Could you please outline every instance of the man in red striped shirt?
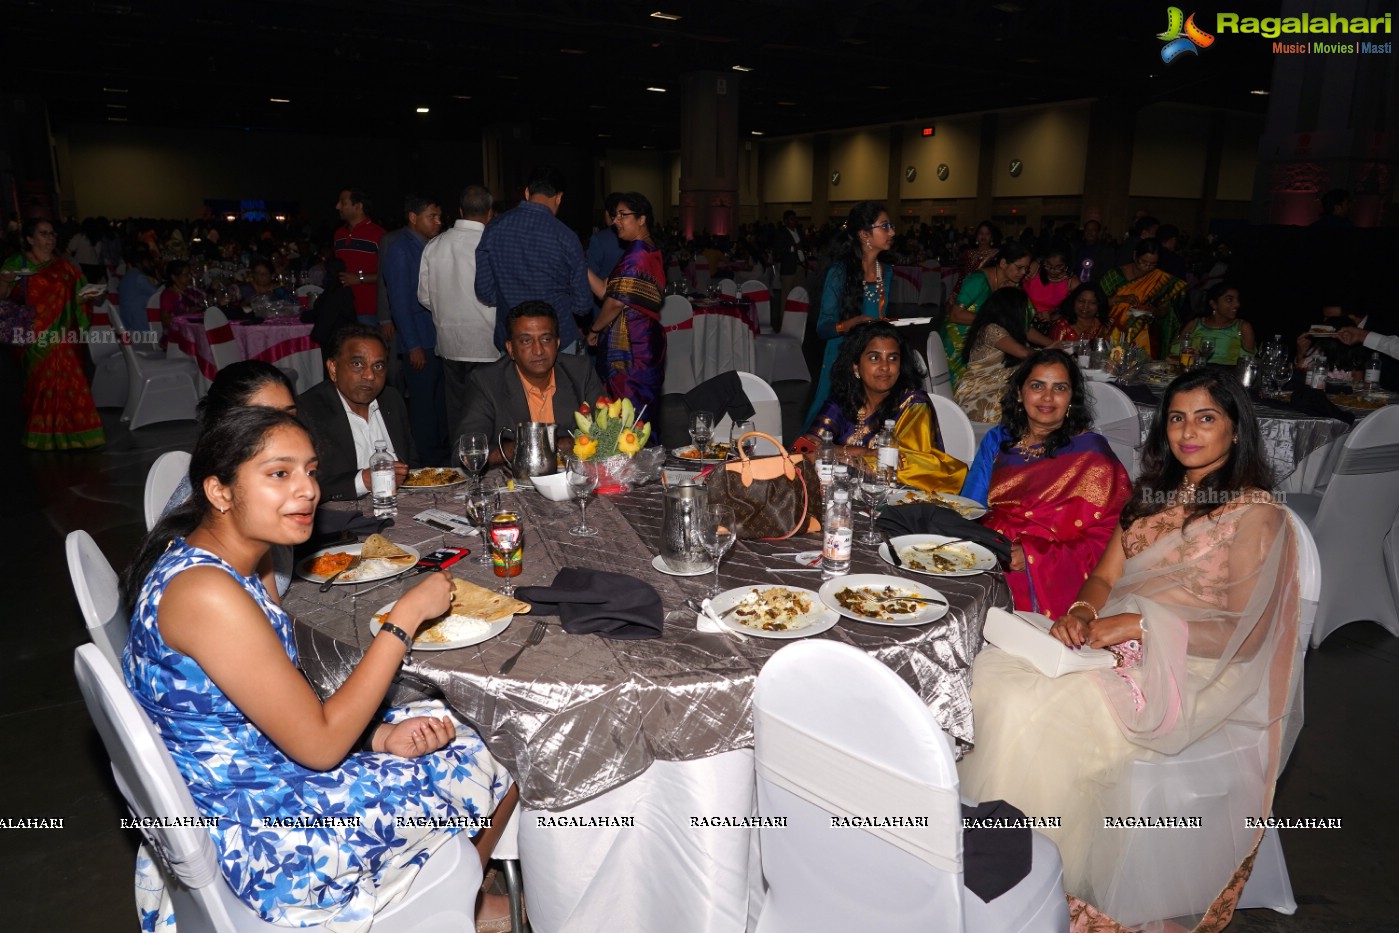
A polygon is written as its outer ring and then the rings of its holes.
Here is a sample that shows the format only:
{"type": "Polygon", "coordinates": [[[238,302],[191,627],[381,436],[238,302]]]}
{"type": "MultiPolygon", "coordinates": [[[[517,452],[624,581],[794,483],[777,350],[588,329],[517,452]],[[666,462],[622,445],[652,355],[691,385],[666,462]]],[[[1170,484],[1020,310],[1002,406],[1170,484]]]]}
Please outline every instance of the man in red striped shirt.
{"type": "Polygon", "coordinates": [[[345,263],[345,271],[340,276],[342,284],[350,286],[353,292],[355,311],[361,322],[372,327],[378,327],[377,288],[379,265],[379,244],[386,231],[368,218],[368,198],[364,193],[353,189],[343,189],[335,207],[343,223],[334,235],[334,256],[345,263]]]}

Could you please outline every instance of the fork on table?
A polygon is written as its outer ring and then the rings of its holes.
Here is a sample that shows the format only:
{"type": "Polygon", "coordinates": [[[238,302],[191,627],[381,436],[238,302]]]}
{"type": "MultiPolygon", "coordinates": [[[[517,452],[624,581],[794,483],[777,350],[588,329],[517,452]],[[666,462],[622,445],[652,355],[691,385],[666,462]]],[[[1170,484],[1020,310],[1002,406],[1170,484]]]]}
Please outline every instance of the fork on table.
{"type": "Polygon", "coordinates": [[[542,621],[537,621],[525,642],[517,652],[505,661],[499,670],[497,675],[506,675],[512,670],[519,658],[527,648],[537,645],[542,642],[548,625],[542,621]]]}

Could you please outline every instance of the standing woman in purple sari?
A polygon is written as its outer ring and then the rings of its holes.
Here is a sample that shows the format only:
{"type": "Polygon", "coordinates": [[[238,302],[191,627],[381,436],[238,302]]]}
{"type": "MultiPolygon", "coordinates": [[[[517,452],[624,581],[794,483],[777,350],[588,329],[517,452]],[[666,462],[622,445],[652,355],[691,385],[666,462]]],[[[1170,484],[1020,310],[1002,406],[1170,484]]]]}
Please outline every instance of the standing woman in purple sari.
{"type": "Polygon", "coordinates": [[[587,338],[589,346],[597,347],[603,366],[603,380],[611,398],[629,397],[638,409],[645,405],[651,418],[658,414],[665,369],[665,339],[660,320],[665,274],[662,252],[651,240],[654,217],[651,203],[644,195],[633,192],[622,195],[614,215],[617,234],[627,249],[605,282],[589,269],[590,285],[603,304],[587,338]]]}

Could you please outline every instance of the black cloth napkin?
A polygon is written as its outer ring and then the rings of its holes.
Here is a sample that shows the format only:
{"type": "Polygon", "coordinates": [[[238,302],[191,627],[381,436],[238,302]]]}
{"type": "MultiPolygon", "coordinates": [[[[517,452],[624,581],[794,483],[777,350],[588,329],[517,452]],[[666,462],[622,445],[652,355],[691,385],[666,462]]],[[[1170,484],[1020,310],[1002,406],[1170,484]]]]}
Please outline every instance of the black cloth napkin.
{"type": "Polygon", "coordinates": [[[723,415],[728,415],[734,422],[752,419],[755,411],[743,388],[737,371],[729,371],[720,374],[696,386],[685,395],[685,402],[689,411],[709,411],[715,415],[715,424],[723,415]]]}
{"type": "Polygon", "coordinates": [[[313,538],[337,537],[349,534],[358,537],[380,532],[395,521],[390,518],[381,519],[346,510],[319,508],[315,514],[313,538]]]}
{"type": "Polygon", "coordinates": [[[986,547],[1003,563],[1009,563],[1011,555],[1011,543],[1004,535],[961,516],[949,508],[928,503],[916,503],[885,508],[877,520],[877,527],[893,536],[912,534],[933,534],[965,539],[986,547]]]}
{"type": "MultiPolygon", "coordinates": [[[[963,884],[984,902],[989,902],[1010,890],[1028,875],[1032,866],[1032,843],[1031,830],[1023,825],[1012,828],[993,826],[978,827],[974,824],[963,829],[963,884]]],[[[1026,814],[1004,801],[991,799],[974,806],[962,805],[963,820],[989,821],[1020,821],[1026,814]]]]}
{"type": "Polygon", "coordinates": [[[550,586],[520,587],[516,592],[517,598],[531,603],[534,615],[560,615],[564,631],[570,634],[597,634],[609,638],[635,640],[662,637],[664,610],[660,596],[649,584],[621,574],[579,568],[563,567],[550,586]]]}
{"type": "Polygon", "coordinates": [[[1159,404],[1159,396],[1151,391],[1148,386],[1140,384],[1126,384],[1118,382],[1111,383],[1122,391],[1135,403],[1146,404],[1154,406],[1159,404]]]}
{"type": "Polygon", "coordinates": [[[1330,401],[1325,392],[1312,387],[1303,386],[1292,391],[1291,406],[1301,413],[1336,419],[1353,425],[1355,418],[1353,414],[1340,408],[1330,401]]]}

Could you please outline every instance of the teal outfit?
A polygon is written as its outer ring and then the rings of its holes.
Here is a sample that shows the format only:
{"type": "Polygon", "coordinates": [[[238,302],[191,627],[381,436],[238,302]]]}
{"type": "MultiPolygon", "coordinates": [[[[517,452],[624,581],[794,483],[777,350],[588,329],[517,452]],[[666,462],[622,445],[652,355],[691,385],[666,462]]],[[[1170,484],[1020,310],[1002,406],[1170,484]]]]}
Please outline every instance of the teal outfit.
{"type": "MultiPolygon", "coordinates": [[[[836,332],[836,327],[840,320],[841,297],[845,287],[845,271],[842,265],[831,265],[825,278],[816,329],[818,337],[827,341],[815,395],[804,423],[809,425],[821,409],[829,395],[832,367],[845,338],[836,332]]],[[[881,318],[881,310],[877,296],[867,288],[861,310],[865,317],[876,319],[881,318]]],[[[881,264],[886,308],[892,285],[893,269],[892,264],[881,264]]]]}
{"type": "Polygon", "coordinates": [[[1191,344],[1198,349],[1202,340],[1207,338],[1214,340],[1214,351],[1207,363],[1219,365],[1235,365],[1241,356],[1252,356],[1252,352],[1242,348],[1241,322],[1237,319],[1226,328],[1215,328],[1204,325],[1202,317],[1189,334],[1183,334],[1181,338],[1171,349],[1170,355],[1175,356],[1179,355],[1181,342],[1188,337],[1191,344]]]}

